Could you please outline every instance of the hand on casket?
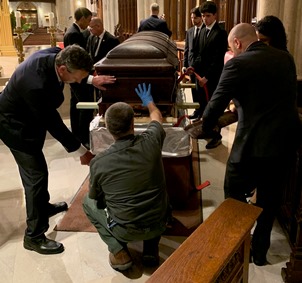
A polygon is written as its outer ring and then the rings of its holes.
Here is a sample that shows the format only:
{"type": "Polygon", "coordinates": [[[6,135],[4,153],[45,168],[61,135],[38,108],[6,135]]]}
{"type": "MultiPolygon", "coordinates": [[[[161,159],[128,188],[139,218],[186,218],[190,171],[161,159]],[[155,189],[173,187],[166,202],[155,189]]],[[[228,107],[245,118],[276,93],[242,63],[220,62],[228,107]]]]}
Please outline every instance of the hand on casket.
{"type": "Polygon", "coordinates": [[[88,149],[85,154],[80,157],[81,165],[89,165],[91,160],[93,159],[95,155],[93,155],[88,149]]]}
{"type": "Polygon", "coordinates": [[[153,98],[151,94],[151,84],[148,85],[148,90],[145,83],[141,84],[143,85],[139,84],[138,83],[138,88],[135,88],[135,91],[139,97],[140,97],[142,101],[142,105],[146,107],[147,107],[150,102],[153,102],[153,98]]]}
{"type": "Polygon", "coordinates": [[[92,82],[93,86],[101,90],[106,90],[106,89],[103,85],[107,84],[111,84],[115,83],[116,79],[114,76],[100,75],[98,75],[93,77],[92,82]]]}

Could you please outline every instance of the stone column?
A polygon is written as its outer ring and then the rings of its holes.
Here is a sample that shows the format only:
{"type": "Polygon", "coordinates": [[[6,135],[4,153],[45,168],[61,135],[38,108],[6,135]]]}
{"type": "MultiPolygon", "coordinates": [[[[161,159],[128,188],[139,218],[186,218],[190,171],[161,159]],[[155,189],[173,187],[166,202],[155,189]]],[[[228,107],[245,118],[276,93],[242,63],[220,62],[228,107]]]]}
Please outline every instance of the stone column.
{"type": "Polygon", "coordinates": [[[294,55],[293,53],[295,59],[297,71],[298,76],[301,81],[302,79],[302,51],[301,53],[302,47],[302,35],[301,37],[302,29],[302,1],[296,1],[298,2],[296,7],[297,11],[297,15],[296,18],[297,20],[295,34],[295,42],[294,51],[295,49],[294,55]]]}
{"type": "Polygon", "coordinates": [[[0,0],[0,56],[17,56],[17,53],[13,43],[13,38],[11,24],[9,9],[8,0],[0,0]]]}
{"type": "Polygon", "coordinates": [[[280,7],[281,1],[284,2],[284,0],[258,0],[258,4],[257,19],[258,20],[262,18],[267,15],[273,15],[279,17],[280,17],[279,12],[280,14],[280,7]]]}
{"type": "Polygon", "coordinates": [[[259,20],[265,16],[269,15],[273,15],[278,17],[283,23],[286,31],[288,42],[287,46],[289,51],[294,57],[297,69],[297,75],[302,79],[302,55],[300,51],[302,47],[302,37],[300,36],[302,31],[302,23],[301,19],[302,13],[301,11],[302,7],[302,1],[298,0],[258,0],[257,20],[259,20]]]}
{"type": "Polygon", "coordinates": [[[103,0],[103,20],[104,28],[112,34],[114,34],[114,29],[116,25],[117,25],[119,21],[118,8],[118,0],[103,0]]]}
{"type": "Polygon", "coordinates": [[[297,23],[302,21],[299,17],[298,19],[298,2],[301,2],[297,0],[285,0],[283,11],[283,16],[281,19],[283,22],[286,31],[288,43],[287,45],[289,52],[293,55],[295,55],[295,41],[299,41],[300,34],[296,32],[297,23]]]}
{"type": "Polygon", "coordinates": [[[280,18],[283,22],[287,35],[288,42],[287,46],[289,51],[293,56],[295,60],[297,71],[298,79],[302,79],[302,56],[301,52],[302,44],[302,39],[301,35],[302,29],[302,22],[301,18],[302,14],[302,2],[299,0],[282,0],[284,5],[281,7],[282,15],[280,18]]]}

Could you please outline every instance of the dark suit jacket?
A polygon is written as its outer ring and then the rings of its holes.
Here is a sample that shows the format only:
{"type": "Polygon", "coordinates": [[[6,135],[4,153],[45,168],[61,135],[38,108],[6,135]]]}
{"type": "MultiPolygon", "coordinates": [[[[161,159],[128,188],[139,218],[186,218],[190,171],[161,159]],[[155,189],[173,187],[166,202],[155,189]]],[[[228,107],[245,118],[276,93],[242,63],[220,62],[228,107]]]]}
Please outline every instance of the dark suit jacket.
{"type": "Polygon", "coordinates": [[[18,67],[10,79],[8,84],[0,95],[0,138],[8,147],[25,152],[33,152],[42,149],[47,131],[63,145],[68,152],[76,151],[80,146],[80,143],[72,134],[63,122],[57,109],[64,101],[63,91],[64,83],[60,84],[55,69],[55,57],[61,48],[50,48],[35,52],[21,64],[18,67]]]}
{"type": "Polygon", "coordinates": [[[186,31],[185,45],[184,50],[184,59],[183,66],[186,67],[192,66],[199,53],[198,46],[200,45],[194,44],[194,36],[195,26],[192,27],[186,31]]]}
{"type": "Polygon", "coordinates": [[[212,93],[215,89],[219,80],[224,63],[224,56],[228,46],[227,37],[227,32],[219,27],[217,21],[212,28],[210,33],[206,40],[205,37],[206,26],[204,24],[202,27],[199,38],[199,50],[198,54],[193,62],[191,66],[194,67],[195,71],[202,77],[205,76],[208,80],[207,86],[208,86],[210,92],[212,93]]]}
{"type": "Polygon", "coordinates": [[[105,31],[104,35],[100,44],[99,50],[98,51],[97,56],[94,56],[94,52],[96,44],[97,37],[93,35],[90,35],[87,42],[87,46],[86,49],[91,56],[93,60],[94,63],[96,63],[106,56],[108,52],[118,45],[120,43],[118,39],[114,36],[109,33],[110,32],[105,31]]]}
{"type": "Polygon", "coordinates": [[[73,23],[71,27],[69,27],[64,35],[63,42],[64,40],[64,47],[69,46],[67,45],[77,44],[84,48],[84,49],[86,48],[87,38],[83,32],[81,32],[79,27],[74,23],[73,23]]]}
{"type": "Polygon", "coordinates": [[[203,119],[203,126],[206,131],[213,128],[217,121],[232,98],[234,102],[238,113],[238,123],[235,138],[229,160],[235,162],[245,161],[252,157],[258,157],[265,158],[286,156],[290,152],[296,149],[300,138],[298,134],[301,130],[301,127],[296,106],[296,72],[294,60],[289,53],[270,47],[263,43],[258,41],[250,45],[245,52],[227,62],[224,67],[219,83],[204,112],[203,119]]]}
{"type": "Polygon", "coordinates": [[[170,37],[172,34],[172,33],[169,29],[165,20],[163,20],[154,15],[153,15],[148,18],[143,20],[141,20],[140,25],[138,29],[138,32],[143,31],[151,31],[153,30],[165,33],[166,34],[170,37]]]}

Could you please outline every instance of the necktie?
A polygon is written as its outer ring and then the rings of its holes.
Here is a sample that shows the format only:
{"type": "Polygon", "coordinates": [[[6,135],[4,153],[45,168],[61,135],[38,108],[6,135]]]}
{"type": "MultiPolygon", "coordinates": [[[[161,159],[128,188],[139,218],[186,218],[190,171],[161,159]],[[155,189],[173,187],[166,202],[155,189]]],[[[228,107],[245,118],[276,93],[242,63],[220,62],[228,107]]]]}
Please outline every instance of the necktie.
{"type": "Polygon", "coordinates": [[[210,30],[211,29],[206,28],[206,37],[208,37],[210,30]]]}
{"type": "Polygon", "coordinates": [[[195,39],[198,38],[199,34],[199,30],[201,29],[197,28],[195,34],[195,38],[194,36],[195,39]]]}
{"type": "Polygon", "coordinates": [[[194,40],[193,39],[194,43],[193,41],[194,47],[196,45],[198,41],[199,33],[200,29],[198,28],[197,28],[195,33],[194,40]]]}
{"type": "Polygon", "coordinates": [[[94,50],[93,55],[96,56],[98,51],[99,43],[100,39],[98,35],[94,45],[94,50]]]}

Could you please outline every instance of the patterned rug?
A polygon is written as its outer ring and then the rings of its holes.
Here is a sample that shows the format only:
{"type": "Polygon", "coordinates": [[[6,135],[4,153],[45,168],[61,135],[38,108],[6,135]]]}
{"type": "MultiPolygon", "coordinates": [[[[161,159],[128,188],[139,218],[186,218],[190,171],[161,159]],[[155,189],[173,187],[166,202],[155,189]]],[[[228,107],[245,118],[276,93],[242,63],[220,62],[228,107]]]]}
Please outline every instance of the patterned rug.
{"type": "MultiPolygon", "coordinates": [[[[82,206],[82,202],[84,197],[89,189],[89,175],[85,180],[71,202],[68,210],[65,214],[61,221],[55,226],[54,230],[58,231],[81,232],[97,232],[96,228],[90,222],[83,210],[82,206]]],[[[190,202],[193,209],[181,210],[173,210],[173,222],[171,222],[164,234],[165,235],[189,236],[198,226],[202,221],[202,217],[201,206],[195,202],[201,203],[201,195],[199,191],[193,194],[190,202]]]]}
{"type": "MultiPolygon", "coordinates": [[[[47,31],[47,28],[37,28],[37,29],[32,32],[34,33],[29,34],[29,36],[25,38],[24,42],[23,40],[23,45],[50,45],[50,35],[47,31]]],[[[64,35],[62,31],[58,30],[55,34],[57,43],[58,42],[62,42],[63,40],[64,35]]]]}
{"type": "Polygon", "coordinates": [[[89,175],[85,180],[71,202],[68,210],[65,214],[63,218],[56,226],[53,230],[60,231],[64,231],[85,232],[96,232],[95,227],[91,223],[84,212],[82,206],[82,202],[84,197],[89,189],[89,175]]]}

